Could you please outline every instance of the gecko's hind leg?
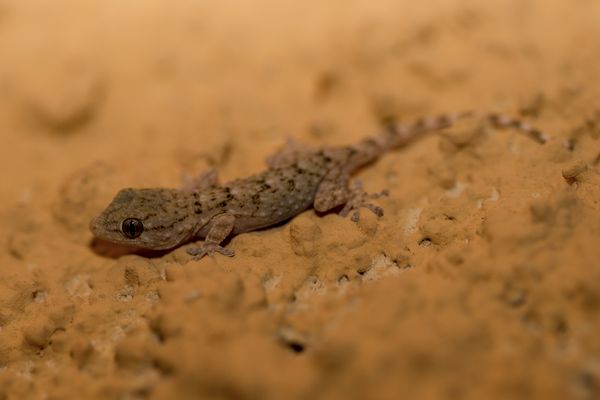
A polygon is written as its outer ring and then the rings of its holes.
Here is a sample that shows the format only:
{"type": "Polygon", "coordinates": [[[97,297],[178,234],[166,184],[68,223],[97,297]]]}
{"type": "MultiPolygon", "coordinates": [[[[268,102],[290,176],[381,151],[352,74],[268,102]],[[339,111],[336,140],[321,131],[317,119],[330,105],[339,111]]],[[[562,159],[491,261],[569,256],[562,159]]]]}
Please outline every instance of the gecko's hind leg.
{"type": "Polygon", "coordinates": [[[335,173],[330,173],[323,181],[319,187],[313,204],[315,209],[320,212],[324,212],[343,205],[343,207],[339,214],[340,216],[344,217],[352,213],[351,219],[356,223],[360,218],[360,208],[367,208],[380,218],[383,214],[384,209],[367,201],[388,195],[388,191],[384,190],[378,193],[371,194],[364,192],[361,180],[355,180],[355,185],[353,189],[348,188],[349,173],[342,171],[335,173]]]}
{"type": "Polygon", "coordinates": [[[363,186],[360,180],[356,179],[354,189],[350,190],[350,195],[345,205],[338,215],[345,217],[352,212],[351,221],[358,222],[360,218],[360,208],[366,208],[379,217],[382,217],[384,212],[381,207],[369,202],[367,200],[380,198],[380,197],[389,195],[388,190],[383,190],[378,193],[368,193],[363,190],[363,186]]]}
{"type": "Polygon", "coordinates": [[[347,202],[351,194],[347,185],[350,178],[350,174],[347,171],[339,169],[333,169],[327,173],[319,186],[316,193],[313,204],[314,209],[319,212],[326,212],[343,205],[347,202]]]}
{"type": "Polygon", "coordinates": [[[212,168],[208,170],[194,177],[193,177],[186,173],[182,174],[182,182],[183,180],[182,188],[184,191],[188,191],[190,192],[210,188],[219,184],[218,169],[212,168]]]}
{"type": "Polygon", "coordinates": [[[198,247],[187,248],[187,253],[194,257],[197,260],[206,255],[212,256],[216,252],[231,257],[235,255],[234,250],[219,245],[229,236],[235,225],[235,216],[225,213],[216,216],[211,219],[208,226],[208,233],[203,244],[198,247]]]}

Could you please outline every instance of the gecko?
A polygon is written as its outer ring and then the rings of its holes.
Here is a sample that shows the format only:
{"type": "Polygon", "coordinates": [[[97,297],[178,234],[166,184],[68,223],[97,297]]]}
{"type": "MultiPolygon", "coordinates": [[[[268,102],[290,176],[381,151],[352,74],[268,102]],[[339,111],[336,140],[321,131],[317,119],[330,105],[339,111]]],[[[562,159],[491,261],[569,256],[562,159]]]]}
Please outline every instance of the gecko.
{"type": "MultiPolygon", "coordinates": [[[[311,207],[322,214],[336,209],[343,218],[350,214],[353,221],[359,221],[361,208],[366,208],[379,217],[383,216],[383,209],[369,200],[388,195],[387,190],[371,194],[364,191],[359,180],[350,185],[353,173],[372,163],[388,151],[402,147],[431,132],[450,127],[461,119],[472,116],[472,111],[419,119],[409,124],[396,124],[379,134],[365,139],[353,145],[313,149],[295,144],[291,144],[267,159],[268,170],[219,185],[216,169],[209,171],[183,189],[161,188],[125,188],[118,192],[112,201],[89,225],[94,236],[106,241],[150,250],[168,250],[195,240],[204,240],[201,244],[187,249],[187,253],[196,259],[217,253],[227,256],[234,256],[234,249],[222,245],[231,236],[272,226],[290,219],[311,207]]],[[[486,114],[485,119],[498,128],[514,128],[541,144],[548,140],[548,135],[520,120],[497,114],[486,114]]]]}

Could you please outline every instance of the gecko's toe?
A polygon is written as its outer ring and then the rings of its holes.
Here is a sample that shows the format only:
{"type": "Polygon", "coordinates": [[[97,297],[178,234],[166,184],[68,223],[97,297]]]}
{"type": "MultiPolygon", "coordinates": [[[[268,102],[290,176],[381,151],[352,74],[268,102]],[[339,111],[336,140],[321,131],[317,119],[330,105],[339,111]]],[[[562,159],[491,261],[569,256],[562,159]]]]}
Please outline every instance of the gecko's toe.
{"type": "Polygon", "coordinates": [[[223,247],[219,245],[213,244],[204,244],[199,247],[191,247],[186,250],[189,255],[193,256],[194,260],[198,260],[202,258],[207,255],[212,257],[215,253],[219,253],[225,256],[232,257],[235,255],[235,251],[232,249],[223,247]]]}
{"type": "Polygon", "coordinates": [[[389,196],[389,190],[385,189],[377,193],[373,193],[368,195],[370,199],[376,199],[381,197],[385,197],[389,196]]]}
{"type": "Polygon", "coordinates": [[[370,203],[367,203],[362,206],[368,209],[376,215],[376,216],[381,217],[385,214],[384,213],[383,208],[374,204],[370,203]]]}
{"type": "Polygon", "coordinates": [[[233,249],[221,247],[219,245],[219,249],[216,249],[216,251],[225,256],[231,257],[235,256],[235,252],[233,249]]]}
{"type": "Polygon", "coordinates": [[[186,251],[189,255],[193,257],[194,260],[199,260],[209,253],[204,248],[200,247],[194,247],[192,248],[188,248],[186,251]]]}
{"type": "MultiPolygon", "coordinates": [[[[359,206],[359,207],[363,207],[368,209],[372,212],[378,217],[382,217],[384,214],[383,208],[374,204],[370,203],[364,203],[359,206]]],[[[360,209],[354,209],[352,213],[351,220],[354,222],[358,222],[360,219],[360,209]]]]}
{"type": "Polygon", "coordinates": [[[384,213],[381,207],[366,201],[370,199],[375,199],[389,195],[389,190],[382,190],[381,192],[368,194],[362,190],[362,185],[359,181],[355,182],[355,187],[352,191],[350,197],[339,214],[340,216],[345,217],[352,212],[351,220],[357,223],[360,219],[360,208],[366,208],[379,217],[382,217],[384,213]]]}

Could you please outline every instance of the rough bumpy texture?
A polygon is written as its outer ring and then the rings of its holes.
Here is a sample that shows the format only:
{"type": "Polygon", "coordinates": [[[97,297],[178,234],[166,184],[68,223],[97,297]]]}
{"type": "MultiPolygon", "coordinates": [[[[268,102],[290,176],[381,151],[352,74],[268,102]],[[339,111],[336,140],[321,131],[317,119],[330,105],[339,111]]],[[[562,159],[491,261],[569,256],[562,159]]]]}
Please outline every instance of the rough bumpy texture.
{"type": "MultiPolygon", "coordinates": [[[[533,399],[596,399],[600,389],[600,202],[600,135],[597,108],[600,55],[600,3],[586,0],[303,1],[301,6],[275,0],[203,2],[149,0],[145,2],[57,0],[0,2],[0,399],[196,399],[533,399]],[[464,109],[515,116],[552,136],[543,146],[532,139],[546,137],[502,118],[472,118],[386,154],[354,175],[369,193],[388,188],[390,195],[374,201],[386,211],[382,218],[365,211],[358,222],[310,209],[268,229],[239,234],[221,245],[236,252],[236,257],[213,256],[196,261],[186,253],[191,244],[164,251],[140,251],[93,239],[88,223],[123,187],[179,188],[182,172],[192,175],[217,168],[225,183],[262,173],[265,159],[290,137],[298,143],[269,158],[270,170],[297,154],[356,143],[396,122],[410,124],[413,118],[464,109]],[[531,138],[497,127],[509,125],[531,132],[531,138]]],[[[214,171],[185,184],[187,192],[218,185],[214,171]]],[[[132,236],[149,229],[129,220],[125,228],[132,236]]],[[[181,219],[196,215],[193,201],[181,219]]]]}

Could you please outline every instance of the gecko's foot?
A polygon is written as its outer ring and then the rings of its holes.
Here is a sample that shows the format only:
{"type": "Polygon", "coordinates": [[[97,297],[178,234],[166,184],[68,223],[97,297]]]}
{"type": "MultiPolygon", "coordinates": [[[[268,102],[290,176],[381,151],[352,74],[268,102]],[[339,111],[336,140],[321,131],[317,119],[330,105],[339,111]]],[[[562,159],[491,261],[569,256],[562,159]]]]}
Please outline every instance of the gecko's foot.
{"type": "Polygon", "coordinates": [[[351,192],[349,199],[339,214],[340,216],[345,217],[352,212],[351,221],[358,222],[360,218],[360,208],[366,208],[379,217],[383,216],[384,213],[381,207],[369,202],[370,199],[376,199],[384,196],[388,196],[389,193],[386,189],[378,193],[374,193],[370,194],[364,191],[360,180],[355,180],[355,187],[351,192]]]}
{"type": "Polygon", "coordinates": [[[223,247],[217,244],[205,244],[201,245],[203,246],[188,248],[187,253],[192,256],[193,256],[194,260],[198,260],[206,255],[213,256],[216,252],[221,254],[230,257],[234,257],[235,253],[233,249],[223,247]]]}
{"type": "Polygon", "coordinates": [[[182,189],[189,192],[199,190],[211,188],[219,183],[218,170],[214,168],[209,169],[209,170],[202,173],[197,176],[193,177],[188,174],[182,174],[182,183],[183,181],[182,189]]]}

